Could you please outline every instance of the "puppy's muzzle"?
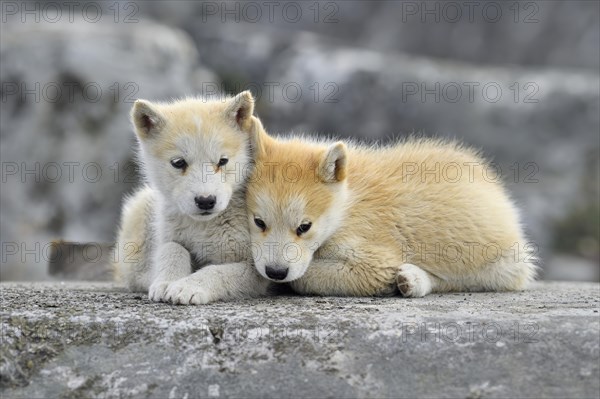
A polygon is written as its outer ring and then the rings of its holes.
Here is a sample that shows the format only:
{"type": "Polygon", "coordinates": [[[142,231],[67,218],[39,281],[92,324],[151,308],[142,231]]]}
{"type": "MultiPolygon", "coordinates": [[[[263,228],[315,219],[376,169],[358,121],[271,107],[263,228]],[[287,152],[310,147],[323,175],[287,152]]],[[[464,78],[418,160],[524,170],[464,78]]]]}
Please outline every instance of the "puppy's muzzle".
{"type": "Polygon", "coordinates": [[[216,203],[216,197],[213,195],[211,195],[207,197],[199,196],[194,198],[195,203],[198,208],[203,211],[208,211],[213,209],[216,203]]]}
{"type": "Polygon", "coordinates": [[[268,265],[270,266],[266,266],[265,271],[266,275],[271,279],[276,280],[278,281],[283,280],[287,277],[289,268],[285,267],[277,266],[272,266],[268,265]]]}

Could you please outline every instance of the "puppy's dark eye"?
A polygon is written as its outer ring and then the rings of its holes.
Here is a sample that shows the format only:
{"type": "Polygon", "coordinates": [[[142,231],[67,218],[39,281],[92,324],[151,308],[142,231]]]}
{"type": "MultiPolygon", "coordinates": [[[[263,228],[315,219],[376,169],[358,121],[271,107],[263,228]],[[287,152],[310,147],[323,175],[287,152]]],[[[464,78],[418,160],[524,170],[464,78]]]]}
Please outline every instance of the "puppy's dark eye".
{"type": "Polygon", "coordinates": [[[296,232],[298,236],[299,236],[309,231],[312,225],[312,223],[311,222],[307,222],[302,224],[297,228],[296,232]]]}
{"type": "Polygon", "coordinates": [[[229,162],[228,158],[227,158],[224,157],[219,160],[218,165],[220,167],[224,166],[229,162]]]}
{"type": "Polygon", "coordinates": [[[173,167],[177,169],[183,169],[187,167],[187,162],[182,158],[174,158],[176,159],[172,159],[170,162],[173,167]]]}
{"type": "Polygon", "coordinates": [[[254,220],[255,223],[257,227],[258,227],[264,232],[266,229],[266,225],[264,221],[262,219],[255,217],[254,220]]]}

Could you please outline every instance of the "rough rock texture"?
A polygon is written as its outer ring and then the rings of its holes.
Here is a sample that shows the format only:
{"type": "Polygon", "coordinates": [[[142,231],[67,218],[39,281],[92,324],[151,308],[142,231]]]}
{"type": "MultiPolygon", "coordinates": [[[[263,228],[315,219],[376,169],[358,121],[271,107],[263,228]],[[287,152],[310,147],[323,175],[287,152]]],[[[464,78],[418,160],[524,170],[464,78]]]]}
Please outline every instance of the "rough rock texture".
{"type": "Polygon", "coordinates": [[[458,397],[469,398],[518,397],[597,398],[600,387],[600,319],[600,288],[599,284],[538,283],[528,292],[432,295],[422,299],[282,297],[195,307],[187,307],[150,303],[144,296],[128,293],[107,283],[38,284],[0,284],[2,295],[2,338],[0,372],[3,397],[174,397],[458,397]]]}
{"type": "MultiPolygon", "coordinates": [[[[143,13],[182,27],[193,35],[202,45],[221,40],[222,35],[236,34],[245,39],[254,38],[253,33],[260,30],[273,32],[268,42],[246,40],[249,45],[261,43],[265,53],[273,48],[273,55],[297,32],[311,31],[342,44],[371,49],[384,53],[409,53],[438,58],[457,59],[479,64],[573,67],[597,69],[600,64],[598,57],[598,36],[600,32],[600,6],[597,2],[582,0],[569,0],[526,2],[481,1],[476,3],[432,1],[379,1],[360,0],[354,1],[320,2],[317,10],[314,2],[295,2],[286,10],[285,2],[278,2],[269,14],[269,5],[261,2],[257,13],[256,7],[244,6],[243,2],[230,4],[201,2],[186,2],[172,8],[168,2],[144,2],[139,5],[143,13]]],[[[208,60],[211,66],[222,65],[221,53],[208,60]]]]}

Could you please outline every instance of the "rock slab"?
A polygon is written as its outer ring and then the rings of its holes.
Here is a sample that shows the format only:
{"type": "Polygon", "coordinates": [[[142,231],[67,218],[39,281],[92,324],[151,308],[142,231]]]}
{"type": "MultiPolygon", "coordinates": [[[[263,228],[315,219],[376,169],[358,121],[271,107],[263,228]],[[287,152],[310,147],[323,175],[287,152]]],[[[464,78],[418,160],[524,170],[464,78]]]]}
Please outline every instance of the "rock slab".
{"type": "Polygon", "coordinates": [[[308,297],[286,296],[194,307],[152,303],[144,295],[129,293],[110,283],[1,283],[2,296],[0,377],[2,398],[101,397],[346,397],[542,397],[597,398],[600,391],[600,317],[600,285],[593,283],[545,283],[536,283],[529,291],[514,293],[461,293],[429,296],[421,299],[308,297]]]}

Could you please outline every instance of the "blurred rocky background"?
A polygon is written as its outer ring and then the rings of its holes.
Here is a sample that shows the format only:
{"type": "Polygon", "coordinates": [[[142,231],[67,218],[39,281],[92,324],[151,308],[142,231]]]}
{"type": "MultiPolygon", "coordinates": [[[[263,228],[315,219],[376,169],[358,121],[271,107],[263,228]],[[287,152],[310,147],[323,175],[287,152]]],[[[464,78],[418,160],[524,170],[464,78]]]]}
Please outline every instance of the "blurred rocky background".
{"type": "Polygon", "coordinates": [[[453,137],[480,148],[498,165],[493,172],[504,180],[520,207],[532,242],[539,247],[544,279],[599,280],[600,26],[600,9],[597,1],[356,1],[212,2],[208,1],[88,2],[2,2],[0,48],[1,114],[0,125],[2,177],[0,197],[1,280],[39,280],[64,277],[59,273],[48,274],[48,265],[61,244],[51,244],[55,240],[99,243],[84,248],[84,261],[105,263],[107,245],[114,239],[122,198],[140,181],[133,157],[134,141],[127,116],[134,98],[161,100],[197,94],[233,93],[250,88],[258,98],[257,112],[270,132],[302,132],[340,136],[367,141],[387,141],[412,134],[453,137]]]}

